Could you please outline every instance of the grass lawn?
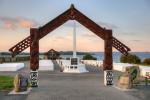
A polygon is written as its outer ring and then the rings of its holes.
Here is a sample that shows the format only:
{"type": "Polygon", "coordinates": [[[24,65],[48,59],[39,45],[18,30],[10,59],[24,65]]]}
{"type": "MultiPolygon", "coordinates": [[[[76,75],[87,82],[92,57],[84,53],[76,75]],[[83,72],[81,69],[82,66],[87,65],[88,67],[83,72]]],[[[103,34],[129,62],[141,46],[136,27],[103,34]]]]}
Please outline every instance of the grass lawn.
{"type": "Polygon", "coordinates": [[[13,82],[14,78],[10,76],[0,76],[0,91],[3,90],[9,90],[13,89],[13,82]]]}

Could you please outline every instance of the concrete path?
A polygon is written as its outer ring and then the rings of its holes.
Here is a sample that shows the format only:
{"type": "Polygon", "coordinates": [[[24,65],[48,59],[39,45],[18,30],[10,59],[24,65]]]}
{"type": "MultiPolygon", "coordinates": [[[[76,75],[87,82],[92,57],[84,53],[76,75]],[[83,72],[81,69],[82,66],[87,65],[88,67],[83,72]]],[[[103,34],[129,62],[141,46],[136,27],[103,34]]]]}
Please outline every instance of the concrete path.
{"type": "Polygon", "coordinates": [[[103,76],[99,74],[69,74],[57,73],[42,72],[44,73],[40,73],[39,80],[40,80],[38,88],[34,88],[30,94],[28,96],[26,100],[140,100],[123,92],[113,87],[107,87],[103,85],[103,76]]]}
{"type": "MultiPolygon", "coordinates": [[[[138,99],[123,92],[113,87],[108,87],[104,86],[103,77],[103,71],[99,70],[99,68],[93,67],[95,68],[91,68],[89,65],[88,67],[88,71],[89,69],[90,73],[78,74],[72,74],[56,72],[40,72],[39,75],[39,86],[38,88],[34,88],[30,94],[28,95],[27,100],[138,100],[138,99]],[[92,73],[95,72],[97,73],[92,73]]],[[[58,68],[58,67],[55,63],[55,67],[58,68]]]]}
{"type": "MultiPolygon", "coordinates": [[[[88,71],[89,69],[90,73],[78,74],[74,74],[62,73],[58,71],[58,66],[55,66],[57,70],[57,71],[52,72],[46,71],[40,71],[39,74],[39,87],[37,88],[33,88],[29,95],[7,95],[7,92],[0,92],[0,100],[140,100],[138,96],[132,92],[125,92],[117,89],[113,87],[108,87],[104,86],[103,77],[103,71],[98,68],[95,67],[94,70],[89,65],[88,67],[88,71]],[[93,71],[97,69],[99,69],[95,72],[93,71]]],[[[29,76],[29,68],[26,68],[18,72],[25,74],[23,75],[29,76]]],[[[12,72],[10,73],[6,72],[4,73],[0,73],[0,75],[10,75],[14,76],[16,73],[12,72]]],[[[115,72],[114,76],[116,81],[117,76],[118,78],[118,73],[115,72]]],[[[144,100],[150,100],[146,97],[145,99],[141,99],[144,100]]],[[[139,93],[138,90],[137,93],[139,93]]],[[[147,93],[149,93],[148,90],[147,93]]]]}

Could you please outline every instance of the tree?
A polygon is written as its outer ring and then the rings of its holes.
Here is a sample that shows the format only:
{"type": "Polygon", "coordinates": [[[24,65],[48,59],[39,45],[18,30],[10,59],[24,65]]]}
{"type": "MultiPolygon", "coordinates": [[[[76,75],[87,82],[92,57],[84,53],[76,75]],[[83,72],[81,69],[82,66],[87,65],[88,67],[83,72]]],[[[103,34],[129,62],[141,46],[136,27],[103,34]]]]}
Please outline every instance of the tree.
{"type": "Polygon", "coordinates": [[[94,57],[90,54],[87,54],[83,56],[83,60],[96,60],[98,59],[94,57]]]}
{"type": "Polygon", "coordinates": [[[125,63],[139,64],[141,63],[141,61],[139,57],[134,54],[128,54],[127,56],[125,55],[121,55],[120,60],[120,62],[125,63]]]}
{"type": "Polygon", "coordinates": [[[143,64],[148,65],[150,65],[150,58],[146,58],[143,60],[143,64]]]}

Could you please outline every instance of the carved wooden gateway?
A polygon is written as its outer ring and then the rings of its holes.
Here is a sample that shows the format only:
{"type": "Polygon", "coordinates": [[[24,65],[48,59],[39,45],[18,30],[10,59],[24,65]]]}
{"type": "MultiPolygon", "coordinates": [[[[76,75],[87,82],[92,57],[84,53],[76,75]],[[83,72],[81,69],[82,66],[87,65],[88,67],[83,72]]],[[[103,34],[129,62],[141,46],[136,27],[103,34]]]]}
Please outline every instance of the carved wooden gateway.
{"type": "Polygon", "coordinates": [[[39,67],[39,40],[54,30],[58,27],[65,23],[66,21],[71,20],[75,20],[90,30],[99,37],[103,39],[104,41],[104,60],[103,65],[105,80],[105,84],[108,85],[112,85],[112,71],[111,71],[113,66],[112,63],[113,62],[112,55],[112,47],[116,48],[116,49],[122,53],[122,54],[127,55],[130,50],[130,48],[129,48],[114,37],[113,38],[112,31],[113,30],[108,30],[104,28],[101,27],[94,22],[86,16],[79,11],[72,5],[71,6],[67,11],[66,11],[45,25],[41,27],[37,28],[31,28],[30,31],[30,36],[29,36],[8,50],[12,52],[12,56],[15,56],[20,53],[27,48],[30,47],[30,60],[31,78],[31,82],[32,86],[37,86],[37,79],[38,73],[37,71],[39,67]]]}

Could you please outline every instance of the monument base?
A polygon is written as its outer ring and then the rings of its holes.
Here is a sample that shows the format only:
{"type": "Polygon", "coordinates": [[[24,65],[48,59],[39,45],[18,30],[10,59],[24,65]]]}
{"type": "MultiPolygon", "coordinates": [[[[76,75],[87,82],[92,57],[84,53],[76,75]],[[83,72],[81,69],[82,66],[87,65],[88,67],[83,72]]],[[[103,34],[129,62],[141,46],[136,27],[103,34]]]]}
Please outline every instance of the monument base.
{"type": "Polygon", "coordinates": [[[113,84],[113,71],[111,70],[105,70],[104,73],[104,85],[108,86],[112,86],[113,84]]]}
{"type": "Polygon", "coordinates": [[[66,73],[84,73],[89,72],[86,68],[84,64],[79,64],[77,65],[71,65],[65,66],[63,72],[66,73]]]}
{"type": "Polygon", "coordinates": [[[38,71],[30,71],[30,79],[31,87],[38,87],[38,71]]]}
{"type": "Polygon", "coordinates": [[[124,89],[131,89],[132,87],[131,76],[129,75],[124,75],[120,76],[120,77],[118,81],[118,87],[124,89]]]}
{"type": "Polygon", "coordinates": [[[13,90],[7,94],[10,95],[21,95],[19,94],[23,95],[21,94],[25,95],[23,94],[29,94],[31,92],[32,88],[28,88],[27,91],[19,92],[14,91],[16,90],[13,90]]]}

